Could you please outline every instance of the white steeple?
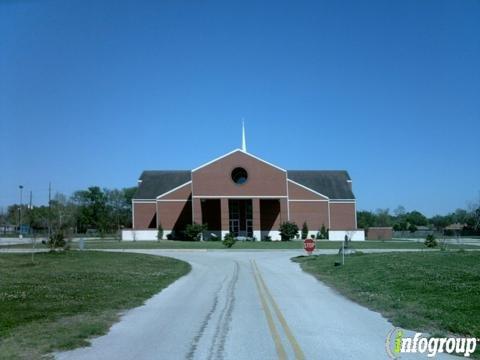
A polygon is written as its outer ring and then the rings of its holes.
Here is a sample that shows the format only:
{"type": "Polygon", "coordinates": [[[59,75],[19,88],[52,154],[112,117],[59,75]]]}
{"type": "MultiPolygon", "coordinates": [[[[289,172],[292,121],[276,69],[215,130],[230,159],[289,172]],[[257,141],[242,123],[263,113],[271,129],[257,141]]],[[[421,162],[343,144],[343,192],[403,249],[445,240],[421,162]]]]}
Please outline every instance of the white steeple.
{"type": "Polygon", "coordinates": [[[246,141],[245,128],[244,124],[244,120],[242,118],[242,151],[247,152],[246,141]]]}

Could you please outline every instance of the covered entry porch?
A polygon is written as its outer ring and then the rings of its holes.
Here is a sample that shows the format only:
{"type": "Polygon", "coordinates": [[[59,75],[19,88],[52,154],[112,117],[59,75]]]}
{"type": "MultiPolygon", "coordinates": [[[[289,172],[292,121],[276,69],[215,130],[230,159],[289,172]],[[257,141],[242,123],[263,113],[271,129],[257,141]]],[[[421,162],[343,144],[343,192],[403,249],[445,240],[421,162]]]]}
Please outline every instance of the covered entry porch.
{"type": "Polygon", "coordinates": [[[227,233],[231,233],[240,240],[254,239],[258,241],[263,240],[267,235],[273,240],[279,240],[279,227],[282,222],[288,219],[287,198],[268,198],[254,197],[250,198],[236,197],[221,198],[196,198],[193,202],[193,219],[195,223],[206,224],[207,229],[204,233],[204,240],[214,236],[223,238],[227,233]]]}

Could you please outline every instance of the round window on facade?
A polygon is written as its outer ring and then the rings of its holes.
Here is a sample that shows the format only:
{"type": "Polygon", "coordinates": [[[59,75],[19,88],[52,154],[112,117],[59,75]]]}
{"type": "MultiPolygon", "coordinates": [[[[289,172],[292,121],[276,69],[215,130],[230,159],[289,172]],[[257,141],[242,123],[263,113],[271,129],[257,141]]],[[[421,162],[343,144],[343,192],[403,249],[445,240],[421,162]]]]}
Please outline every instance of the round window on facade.
{"type": "Polygon", "coordinates": [[[232,171],[231,176],[232,179],[235,183],[240,185],[245,183],[247,181],[248,175],[247,171],[244,168],[238,167],[232,171]]]}

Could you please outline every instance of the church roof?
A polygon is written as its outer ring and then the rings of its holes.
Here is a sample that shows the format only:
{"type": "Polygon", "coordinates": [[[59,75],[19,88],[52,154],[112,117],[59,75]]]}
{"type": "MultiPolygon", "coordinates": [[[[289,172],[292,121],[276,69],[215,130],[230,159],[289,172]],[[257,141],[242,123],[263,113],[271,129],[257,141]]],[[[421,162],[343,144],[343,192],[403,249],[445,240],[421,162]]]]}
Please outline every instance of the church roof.
{"type": "Polygon", "coordinates": [[[331,199],[356,199],[351,189],[350,183],[351,179],[347,171],[341,170],[287,170],[287,178],[319,193],[326,196],[331,199]]]}
{"type": "Polygon", "coordinates": [[[186,183],[191,180],[191,170],[146,170],[148,171],[143,171],[140,177],[137,190],[133,198],[136,199],[154,199],[158,196],[179,186],[186,183]]]}
{"type": "MultiPolygon", "coordinates": [[[[340,171],[324,170],[287,170],[287,178],[326,196],[331,199],[355,199],[349,183],[350,177],[347,171],[339,170],[340,171]]],[[[154,199],[158,196],[179,186],[191,181],[191,170],[149,170],[142,173],[139,180],[138,188],[133,198],[136,199],[154,199]]]]}

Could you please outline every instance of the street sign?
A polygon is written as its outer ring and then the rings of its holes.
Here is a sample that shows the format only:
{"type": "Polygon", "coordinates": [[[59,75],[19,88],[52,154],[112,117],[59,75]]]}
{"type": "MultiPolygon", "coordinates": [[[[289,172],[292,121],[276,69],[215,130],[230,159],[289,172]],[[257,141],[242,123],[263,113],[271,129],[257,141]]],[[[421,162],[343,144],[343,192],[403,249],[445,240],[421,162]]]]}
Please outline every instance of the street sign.
{"type": "Polygon", "coordinates": [[[312,239],[305,239],[304,242],[304,248],[306,252],[310,255],[315,249],[315,241],[312,239]]]}

